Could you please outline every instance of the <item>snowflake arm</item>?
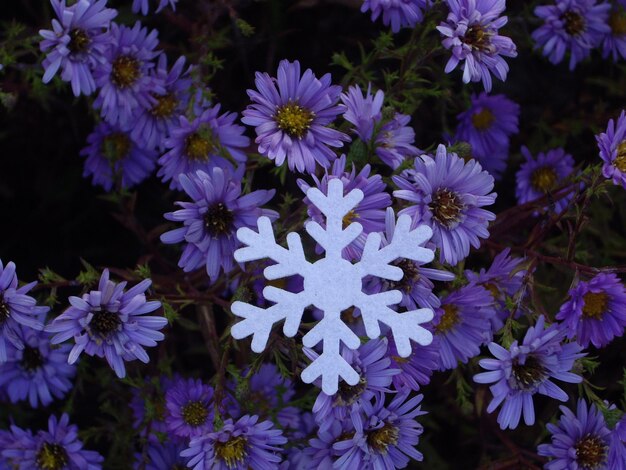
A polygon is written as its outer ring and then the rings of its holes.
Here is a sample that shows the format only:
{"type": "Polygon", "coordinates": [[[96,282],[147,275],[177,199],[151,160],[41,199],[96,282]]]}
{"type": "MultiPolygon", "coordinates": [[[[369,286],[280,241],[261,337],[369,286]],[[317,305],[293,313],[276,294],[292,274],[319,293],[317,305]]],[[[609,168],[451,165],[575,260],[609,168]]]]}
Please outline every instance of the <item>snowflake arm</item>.
{"type": "Polygon", "coordinates": [[[237,238],[247,246],[237,249],[234,254],[235,260],[239,262],[253,261],[268,258],[274,260],[278,264],[266,267],[263,273],[267,279],[272,280],[296,274],[305,275],[311,264],[305,258],[300,236],[296,233],[289,233],[287,237],[288,250],[276,243],[274,234],[270,219],[263,215],[257,220],[258,233],[244,226],[237,231],[237,238]]]}
{"type": "Polygon", "coordinates": [[[359,375],[347,361],[340,355],[340,343],[342,342],[351,349],[357,349],[360,345],[360,339],[345,324],[340,318],[340,314],[332,314],[325,312],[324,318],[310,331],[303,338],[304,346],[312,348],[322,340],[322,353],[312,360],[311,364],[304,369],[301,375],[302,380],[306,383],[312,383],[321,376],[322,382],[322,390],[328,395],[336,394],[340,377],[350,385],[356,385],[359,380],[359,375]]]}
{"type": "Polygon", "coordinates": [[[395,342],[399,357],[408,357],[412,351],[410,340],[414,340],[421,345],[429,345],[433,340],[432,333],[419,325],[433,319],[433,311],[429,309],[420,309],[399,313],[390,308],[389,305],[394,305],[400,302],[403,294],[396,290],[370,295],[362,294],[361,298],[356,302],[356,306],[360,309],[367,335],[372,339],[380,336],[379,321],[389,326],[395,342]]]}
{"type": "Polygon", "coordinates": [[[251,347],[253,351],[259,353],[263,351],[266,346],[272,328],[274,324],[284,319],[283,333],[288,337],[293,337],[297,332],[305,308],[311,303],[304,292],[294,294],[268,285],[263,291],[264,298],[277,303],[265,309],[261,308],[239,301],[234,302],[231,307],[233,313],[244,319],[231,327],[231,335],[236,339],[242,339],[252,334],[252,342],[251,347]]]}
{"type": "Polygon", "coordinates": [[[423,263],[431,262],[434,257],[434,252],[421,246],[432,237],[432,229],[425,225],[418,226],[415,230],[411,230],[411,217],[405,214],[398,218],[393,237],[389,244],[380,249],[381,235],[378,233],[370,233],[367,238],[361,259],[356,265],[363,275],[372,275],[386,279],[397,281],[401,279],[403,275],[402,269],[389,264],[397,259],[404,258],[423,263]]]}

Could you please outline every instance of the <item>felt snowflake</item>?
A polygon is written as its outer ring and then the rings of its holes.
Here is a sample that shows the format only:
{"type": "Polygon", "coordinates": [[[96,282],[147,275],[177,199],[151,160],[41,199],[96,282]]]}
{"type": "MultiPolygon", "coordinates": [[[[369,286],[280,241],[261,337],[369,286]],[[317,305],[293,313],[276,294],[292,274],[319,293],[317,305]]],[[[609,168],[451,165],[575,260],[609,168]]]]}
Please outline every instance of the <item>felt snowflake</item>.
{"type": "Polygon", "coordinates": [[[432,261],[434,252],[421,246],[431,238],[432,230],[423,224],[411,231],[411,218],[407,215],[399,216],[392,240],[381,249],[381,234],[372,232],[368,235],[360,260],[354,264],[341,257],[342,250],[353,242],[363,230],[359,223],[353,222],[343,228],[344,220],[363,198],[362,190],[354,189],[344,196],[343,184],[340,179],[329,180],[327,195],[316,188],[310,188],[305,194],[326,218],[326,228],[313,221],[307,223],[304,230],[325,250],[325,257],[313,263],[306,260],[300,236],[296,233],[287,234],[287,248],[277,244],[269,217],[260,217],[257,222],[258,233],[246,227],[238,230],[237,237],[245,246],[235,251],[235,258],[239,263],[269,258],[277,263],[264,269],[264,277],[269,281],[298,274],[304,278],[304,290],[295,294],[270,285],[263,289],[263,296],[274,304],[264,309],[238,300],[232,304],[232,313],[244,319],[232,327],[231,335],[238,340],[252,335],[252,351],[261,352],[265,347],[274,323],[284,320],[283,333],[290,338],[297,333],[305,308],[312,305],[324,312],[323,318],[302,338],[304,346],[312,348],[322,341],[321,354],[301,373],[302,381],[310,383],[321,377],[322,389],[328,396],[337,392],[339,377],[352,386],[358,383],[360,376],[340,354],[340,342],[351,349],[357,349],[361,343],[359,337],[341,320],[341,312],[355,306],[360,310],[367,336],[372,339],[381,336],[380,321],[390,328],[399,356],[408,357],[411,353],[411,339],[423,346],[432,342],[432,334],[419,325],[432,320],[433,312],[429,309],[420,309],[400,313],[389,307],[401,302],[402,294],[398,289],[369,295],[362,291],[362,279],[368,275],[398,282],[404,275],[401,268],[390,264],[395,260],[403,258],[423,263],[432,261]]]}

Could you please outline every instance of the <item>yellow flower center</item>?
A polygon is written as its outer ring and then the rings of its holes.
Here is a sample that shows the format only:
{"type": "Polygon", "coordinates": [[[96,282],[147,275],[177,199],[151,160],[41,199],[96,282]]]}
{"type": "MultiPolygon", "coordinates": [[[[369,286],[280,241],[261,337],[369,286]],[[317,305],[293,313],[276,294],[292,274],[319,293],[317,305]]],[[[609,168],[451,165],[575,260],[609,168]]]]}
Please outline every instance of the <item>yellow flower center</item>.
{"type": "Polygon", "coordinates": [[[129,138],[126,134],[119,132],[114,132],[104,137],[102,143],[101,152],[110,162],[114,163],[126,158],[130,150],[131,142],[129,138]]]}
{"type": "Polygon", "coordinates": [[[480,131],[484,131],[490,128],[495,119],[494,114],[488,109],[485,108],[478,112],[474,113],[471,117],[472,123],[475,128],[480,131]]]}
{"type": "Polygon", "coordinates": [[[619,36],[626,35],[626,12],[621,8],[613,11],[609,18],[608,23],[614,36],[619,36]]]}
{"type": "Polygon", "coordinates": [[[441,307],[444,312],[440,319],[439,323],[435,328],[436,333],[441,334],[447,332],[459,323],[460,319],[458,314],[459,310],[458,307],[452,304],[445,304],[441,307]]]}
{"type": "Polygon", "coordinates": [[[582,310],[583,316],[596,319],[601,319],[607,308],[609,298],[607,294],[603,292],[597,293],[589,292],[583,296],[584,305],[582,310]]]}
{"type": "Polygon", "coordinates": [[[484,30],[480,24],[476,24],[469,27],[466,32],[463,38],[463,42],[471,47],[476,50],[483,51],[489,51],[492,47],[490,41],[491,33],[484,30]]]}
{"type": "Polygon", "coordinates": [[[157,101],[155,105],[151,108],[150,112],[154,117],[161,118],[166,118],[172,116],[178,104],[178,101],[173,93],[168,93],[164,95],[153,96],[157,101]]]}
{"type": "Polygon", "coordinates": [[[0,299],[0,327],[10,316],[10,312],[8,304],[1,298],[0,299]]]}
{"type": "Polygon", "coordinates": [[[276,112],[274,118],[279,128],[290,136],[295,137],[299,139],[303,137],[308,130],[314,118],[314,113],[294,103],[289,103],[279,107],[276,112]]]}
{"type": "Polygon", "coordinates": [[[233,213],[222,203],[218,203],[208,209],[204,216],[204,225],[209,235],[216,236],[224,235],[230,232],[231,230],[234,219],[233,213]]]}
{"type": "Polygon", "coordinates": [[[357,219],[359,218],[359,216],[354,210],[350,210],[343,218],[343,227],[345,228],[357,219]]]}
{"type": "Polygon", "coordinates": [[[196,132],[186,137],[185,144],[185,154],[190,160],[199,161],[206,161],[209,159],[209,155],[215,152],[216,148],[211,139],[204,135],[206,133],[200,133],[196,132]]]}
{"type": "Polygon", "coordinates": [[[517,389],[526,391],[534,389],[535,386],[545,379],[546,375],[545,369],[541,362],[534,356],[527,356],[523,364],[519,363],[519,360],[515,360],[512,366],[512,375],[515,380],[514,385],[517,389]]]}
{"type": "Polygon", "coordinates": [[[118,56],[112,63],[111,81],[119,88],[126,88],[131,86],[136,82],[140,75],[139,63],[135,58],[128,56],[118,56]]]}
{"type": "Polygon", "coordinates": [[[386,453],[389,446],[397,444],[399,436],[399,430],[396,426],[386,423],[382,428],[371,431],[367,433],[367,441],[370,447],[371,447],[376,451],[380,453],[386,453]]]}
{"type": "Polygon", "coordinates": [[[543,167],[537,169],[532,173],[531,178],[531,183],[535,190],[540,192],[547,193],[555,187],[557,180],[557,176],[556,172],[553,168],[549,167],[543,167]]]}
{"type": "Polygon", "coordinates": [[[351,405],[357,401],[367,387],[367,382],[364,376],[361,376],[358,383],[353,386],[349,385],[344,381],[340,382],[337,393],[335,398],[335,402],[337,406],[347,406],[351,405]]]}
{"type": "Polygon", "coordinates": [[[68,44],[68,49],[73,53],[78,53],[86,51],[91,41],[88,35],[83,30],[79,29],[74,29],[69,32],[70,40],[68,44]]]}
{"type": "Polygon", "coordinates": [[[225,442],[216,441],[215,446],[215,455],[226,464],[227,468],[233,468],[242,463],[247,454],[246,448],[247,442],[246,438],[242,436],[238,436],[236,437],[232,437],[225,442]]]}
{"type": "Polygon", "coordinates": [[[69,461],[67,453],[63,447],[57,444],[47,443],[46,441],[42,446],[36,456],[36,463],[39,469],[44,470],[60,470],[66,466],[69,461]]]}
{"type": "Polygon", "coordinates": [[[585,28],[585,20],[583,16],[573,10],[569,10],[562,15],[561,19],[564,23],[564,28],[567,33],[572,36],[576,36],[583,32],[585,28]]]}
{"type": "Polygon", "coordinates": [[[190,401],[182,407],[182,416],[184,421],[188,424],[195,427],[199,426],[205,423],[207,419],[209,413],[207,409],[203,403],[199,401],[190,401]]]}
{"type": "Polygon", "coordinates": [[[104,310],[93,312],[93,316],[89,324],[91,332],[104,339],[108,338],[113,332],[117,330],[121,322],[118,314],[114,312],[111,312],[104,310]]]}
{"type": "Polygon", "coordinates": [[[626,139],[619,144],[617,148],[617,154],[615,159],[612,164],[621,172],[626,173],[626,139]]]}
{"type": "Polygon", "coordinates": [[[607,447],[600,438],[594,435],[588,434],[575,444],[576,458],[576,462],[579,468],[587,470],[594,470],[600,468],[605,461],[607,456],[607,447]]]}
{"type": "Polygon", "coordinates": [[[450,228],[459,221],[461,212],[463,208],[463,204],[457,194],[445,188],[438,190],[432,198],[432,201],[429,205],[430,210],[432,211],[433,217],[437,222],[446,227],[450,228]]]}

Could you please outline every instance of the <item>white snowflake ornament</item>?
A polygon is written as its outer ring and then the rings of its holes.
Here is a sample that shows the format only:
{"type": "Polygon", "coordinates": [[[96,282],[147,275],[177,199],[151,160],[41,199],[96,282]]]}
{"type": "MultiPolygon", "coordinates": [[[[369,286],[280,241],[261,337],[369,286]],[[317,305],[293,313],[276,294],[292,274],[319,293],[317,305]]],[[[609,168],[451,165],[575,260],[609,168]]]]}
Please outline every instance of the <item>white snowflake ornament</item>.
{"type": "Polygon", "coordinates": [[[433,251],[421,246],[433,236],[430,227],[422,225],[411,231],[411,218],[407,215],[399,216],[391,242],[380,249],[381,234],[371,232],[367,237],[360,261],[354,264],[342,258],[342,250],[355,240],[362,231],[362,226],[355,221],[343,229],[343,219],[363,198],[362,190],[354,189],[344,196],[342,180],[332,178],[328,184],[328,195],[324,195],[318,188],[310,188],[305,194],[326,218],[326,228],[311,220],[305,226],[305,230],[325,250],[325,257],[311,264],[305,257],[300,236],[296,233],[287,234],[287,249],[276,243],[270,219],[264,216],[257,220],[258,233],[244,226],[237,231],[237,237],[245,246],[235,251],[234,256],[239,263],[269,258],[277,263],[264,269],[264,276],[268,281],[298,274],[304,278],[304,289],[298,293],[293,293],[271,286],[266,286],[263,291],[264,298],[275,303],[266,309],[238,301],[232,303],[232,313],[244,319],[232,327],[231,334],[236,340],[252,335],[252,350],[258,353],[265,349],[273,324],[285,319],[283,331],[287,337],[292,337],[297,333],[305,307],[312,305],[323,311],[323,317],[303,338],[303,345],[311,348],[323,341],[322,352],[302,373],[300,378],[308,384],[321,377],[323,392],[331,396],[337,392],[339,377],[352,386],[358,383],[359,375],[340,354],[340,343],[354,350],[360,346],[360,338],[341,320],[341,312],[351,307],[360,308],[367,336],[373,340],[381,335],[379,321],[390,327],[399,356],[407,357],[412,353],[410,339],[421,345],[432,343],[432,334],[419,325],[432,320],[433,312],[429,309],[421,309],[398,313],[389,307],[402,301],[401,291],[395,290],[369,295],[362,291],[362,278],[371,275],[398,282],[403,276],[403,270],[391,264],[396,259],[405,258],[422,263],[431,262],[434,256],[433,251]]]}

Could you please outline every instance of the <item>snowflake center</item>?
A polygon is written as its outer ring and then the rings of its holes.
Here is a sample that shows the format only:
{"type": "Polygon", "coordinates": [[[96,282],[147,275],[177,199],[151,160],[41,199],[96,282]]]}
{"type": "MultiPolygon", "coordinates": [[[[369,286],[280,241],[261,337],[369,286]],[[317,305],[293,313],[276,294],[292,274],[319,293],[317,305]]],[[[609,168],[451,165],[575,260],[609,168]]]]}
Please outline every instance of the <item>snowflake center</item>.
{"type": "Polygon", "coordinates": [[[608,23],[614,36],[621,36],[626,35],[626,12],[621,8],[618,10],[614,10],[611,14],[609,18],[608,23]]]}
{"type": "Polygon", "coordinates": [[[102,142],[101,153],[112,163],[120,161],[127,157],[129,153],[131,145],[131,141],[126,134],[119,132],[114,132],[104,137],[102,142]]]}
{"type": "Polygon", "coordinates": [[[491,33],[483,28],[481,24],[476,24],[469,27],[466,32],[462,40],[466,44],[475,50],[486,52],[490,51],[492,49],[491,40],[491,33]]]}
{"type": "Polygon", "coordinates": [[[535,190],[540,192],[547,193],[555,187],[557,180],[557,176],[556,172],[553,168],[549,167],[543,167],[537,169],[532,173],[531,178],[531,183],[535,190]]]}
{"type": "Polygon", "coordinates": [[[402,269],[403,275],[401,279],[397,281],[386,281],[388,291],[389,290],[400,290],[406,293],[411,292],[413,285],[420,279],[419,269],[417,265],[412,261],[408,259],[402,259],[392,264],[402,269]]]}
{"type": "Polygon", "coordinates": [[[616,157],[614,161],[613,160],[613,165],[621,172],[626,173],[626,140],[621,142],[617,148],[616,157]]]}
{"type": "Polygon", "coordinates": [[[482,110],[472,115],[471,118],[472,123],[475,128],[480,131],[485,131],[490,128],[494,121],[495,117],[493,113],[488,108],[483,108],[482,110]]]}
{"type": "Polygon", "coordinates": [[[150,110],[150,114],[157,118],[167,118],[173,115],[175,110],[178,105],[178,101],[173,93],[168,93],[164,95],[152,95],[156,99],[156,103],[150,110]]]}
{"type": "Polygon", "coordinates": [[[204,215],[204,225],[206,230],[209,235],[214,237],[226,234],[230,232],[233,224],[234,218],[233,213],[221,202],[208,208],[207,212],[204,215]]]}
{"type": "Polygon", "coordinates": [[[524,364],[519,362],[519,358],[517,358],[513,361],[512,368],[512,375],[514,379],[515,388],[525,391],[529,391],[534,389],[536,385],[543,381],[547,376],[546,371],[543,365],[535,356],[530,355],[526,357],[524,364]]]}
{"type": "Polygon", "coordinates": [[[452,304],[445,304],[441,307],[444,312],[435,328],[436,333],[440,334],[445,333],[451,330],[455,325],[459,323],[460,319],[458,314],[459,310],[458,307],[452,304]]]}
{"type": "Polygon", "coordinates": [[[560,19],[564,22],[564,28],[567,34],[571,36],[576,36],[580,34],[584,31],[585,27],[585,20],[583,16],[579,13],[572,10],[564,12],[560,19]]]}
{"type": "Polygon", "coordinates": [[[190,160],[197,161],[208,161],[210,154],[215,153],[216,147],[213,143],[209,133],[205,132],[196,132],[187,136],[185,140],[185,154],[190,160]]]}
{"type": "Polygon", "coordinates": [[[246,448],[247,444],[247,439],[243,436],[237,436],[235,437],[231,437],[225,442],[221,442],[219,441],[215,442],[215,455],[220,459],[225,462],[228,468],[234,468],[243,462],[247,454],[246,448]]]}
{"type": "Polygon", "coordinates": [[[608,304],[609,297],[606,293],[602,292],[598,293],[589,292],[583,296],[583,300],[584,304],[582,310],[583,316],[588,318],[592,318],[597,320],[601,319],[603,314],[606,312],[608,304]]]}
{"type": "Polygon", "coordinates": [[[294,103],[291,103],[278,107],[274,118],[279,128],[291,137],[295,137],[301,139],[309,129],[315,116],[314,113],[294,103]]]}
{"type": "Polygon", "coordinates": [[[348,406],[354,404],[361,396],[367,387],[367,380],[362,374],[358,383],[352,386],[343,381],[339,383],[338,390],[336,397],[335,402],[337,406],[348,406]]]}
{"type": "Polygon", "coordinates": [[[8,305],[6,301],[2,298],[0,298],[0,325],[4,324],[10,317],[10,313],[11,313],[8,305]]]}
{"type": "Polygon", "coordinates": [[[317,274],[305,277],[304,282],[304,290],[310,292],[315,306],[327,313],[334,309],[338,309],[337,314],[346,309],[354,305],[354,296],[361,293],[362,285],[361,278],[355,272],[355,268],[349,261],[339,258],[323,258],[314,263],[313,268],[317,274]]]}
{"type": "Polygon", "coordinates": [[[68,44],[68,48],[73,54],[79,53],[86,52],[91,42],[89,37],[86,32],[81,29],[72,29],[69,33],[70,40],[68,44]]]}
{"type": "Polygon", "coordinates": [[[203,403],[199,401],[190,401],[182,407],[182,416],[184,421],[191,426],[197,427],[205,423],[209,414],[209,412],[203,403]]]}
{"type": "Polygon", "coordinates": [[[373,430],[367,433],[367,441],[370,447],[371,447],[376,451],[383,454],[386,453],[389,446],[397,444],[399,436],[399,429],[395,426],[386,422],[382,428],[373,430]]]}
{"type": "Polygon", "coordinates": [[[36,455],[36,463],[39,469],[44,470],[60,470],[66,466],[69,462],[69,459],[66,451],[61,445],[45,442],[39,451],[36,455]]]}
{"type": "Polygon", "coordinates": [[[102,339],[108,339],[112,333],[120,328],[121,320],[118,314],[104,310],[93,312],[93,316],[89,324],[91,331],[102,339]]]}
{"type": "Polygon", "coordinates": [[[133,85],[138,79],[140,75],[139,60],[129,56],[123,55],[117,57],[112,64],[111,81],[119,88],[127,88],[133,85]]]}
{"type": "Polygon", "coordinates": [[[587,434],[587,435],[577,442],[575,446],[576,456],[576,462],[583,470],[591,470],[600,468],[606,459],[607,447],[605,443],[596,435],[587,434]]]}
{"type": "Polygon", "coordinates": [[[451,228],[460,221],[461,212],[464,206],[458,194],[446,188],[443,188],[438,190],[432,198],[432,201],[429,206],[435,220],[446,228],[451,228]]]}
{"type": "Polygon", "coordinates": [[[35,371],[43,365],[43,357],[39,349],[29,346],[25,346],[22,352],[22,359],[19,365],[25,370],[31,372],[35,371]]]}

